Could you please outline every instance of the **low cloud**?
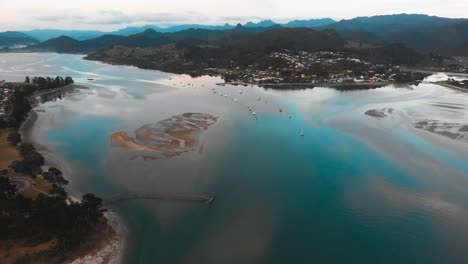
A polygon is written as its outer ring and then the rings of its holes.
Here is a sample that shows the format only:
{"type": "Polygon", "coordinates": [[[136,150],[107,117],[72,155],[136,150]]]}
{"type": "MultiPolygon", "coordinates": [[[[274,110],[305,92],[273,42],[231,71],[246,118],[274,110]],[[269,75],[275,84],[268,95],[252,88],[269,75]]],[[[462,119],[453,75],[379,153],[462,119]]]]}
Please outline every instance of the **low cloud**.
{"type": "Polygon", "coordinates": [[[46,25],[49,27],[59,27],[63,28],[67,24],[67,28],[74,27],[75,29],[82,28],[96,28],[115,29],[127,26],[135,26],[151,24],[161,26],[170,26],[174,25],[198,23],[203,24],[223,24],[227,21],[233,21],[246,20],[244,19],[226,19],[221,17],[217,18],[209,17],[200,13],[192,12],[172,13],[162,12],[158,13],[154,12],[142,12],[129,14],[116,10],[102,10],[85,14],[81,13],[74,13],[73,11],[55,12],[52,14],[43,14],[35,16],[32,19],[42,25],[46,25]]]}

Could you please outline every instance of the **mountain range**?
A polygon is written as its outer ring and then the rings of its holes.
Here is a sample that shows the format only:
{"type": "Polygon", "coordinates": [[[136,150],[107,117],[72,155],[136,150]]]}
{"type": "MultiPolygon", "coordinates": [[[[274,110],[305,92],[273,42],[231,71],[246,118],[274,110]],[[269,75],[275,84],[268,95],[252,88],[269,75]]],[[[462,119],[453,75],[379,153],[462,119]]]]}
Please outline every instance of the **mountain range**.
{"type": "Polygon", "coordinates": [[[459,55],[468,56],[468,19],[454,19],[423,15],[406,14],[365,17],[359,17],[347,20],[335,21],[329,18],[305,20],[296,20],[285,23],[277,23],[271,20],[265,20],[257,23],[251,22],[241,25],[234,26],[229,24],[219,26],[213,25],[181,25],[164,28],[150,25],[139,27],[130,27],[112,32],[88,31],[50,30],[34,30],[22,32],[8,32],[0,33],[0,46],[9,46],[35,44],[30,46],[28,50],[86,53],[103,49],[115,45],[120,45],[134,47],[148,47],[172,43],[178,43],[182,45],[197,42],[201,44],[218,45],[233,38],[242,38],[250,34],[258,33],[275,28],[310,28],[320,31],[334,31],[344,40],[355,45],[379,46],[399,43],[423,52],[430,52],[445,55],[459,55]]]}
{"type": "Polygon", "coordinates": [[[0,35],[0,47],[8,47],[13,46],[28,45],[35,44],[39,43],[39,41],[32,37],[24,33],[11,31],[6,31],[8,32],[1,32],[0,35]]]}

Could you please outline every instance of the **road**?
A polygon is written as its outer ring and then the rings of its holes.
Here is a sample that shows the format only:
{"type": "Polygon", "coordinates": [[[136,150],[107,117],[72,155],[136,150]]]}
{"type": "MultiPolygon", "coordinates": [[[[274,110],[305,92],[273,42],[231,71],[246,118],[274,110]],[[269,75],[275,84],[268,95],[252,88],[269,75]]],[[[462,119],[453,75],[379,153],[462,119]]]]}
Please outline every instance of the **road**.
{"type": "Polygon", "coordinates": [[[10,181],[17,186],[18,190],[17,192],[20,193],[29,189],[30,188],[40,193],[50,197],[53,196],[46,192],[35,187],[35,183],[33,179],[28,177],[14,176],[16,177],[10,177],[10,181]]]}

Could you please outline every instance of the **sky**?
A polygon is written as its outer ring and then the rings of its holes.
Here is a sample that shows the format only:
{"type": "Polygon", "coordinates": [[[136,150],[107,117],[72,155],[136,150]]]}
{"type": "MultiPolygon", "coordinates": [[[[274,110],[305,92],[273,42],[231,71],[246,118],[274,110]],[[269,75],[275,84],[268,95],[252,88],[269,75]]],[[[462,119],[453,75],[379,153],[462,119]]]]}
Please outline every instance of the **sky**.
{"type": "Polygon", "coordinates": [[[468,0],[338,0],[194,0],[46,0],[0,0],[0,31],[13,30],[24,30],[41,28],[60,29],[75,29],[111,31],[129,26],[137,26],[149,24],[164,26],[195,23],[200,24],[207,24],[244,23],[248,21],[259,21],[265,19],[271,19],[276,22],[283,22],[298,19],[306,19],[330,17],[336,20],[353,18],[359,16],[367,16],[406,13],[424,14],[456,18],[468,18],[468,0]]]}

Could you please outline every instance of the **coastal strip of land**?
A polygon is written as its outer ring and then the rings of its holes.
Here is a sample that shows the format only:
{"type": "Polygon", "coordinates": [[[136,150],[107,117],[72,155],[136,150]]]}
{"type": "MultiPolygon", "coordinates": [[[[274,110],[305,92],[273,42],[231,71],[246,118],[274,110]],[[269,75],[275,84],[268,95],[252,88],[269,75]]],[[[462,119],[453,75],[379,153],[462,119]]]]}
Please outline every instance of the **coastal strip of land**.
{"type": "Polygon", "coordinates": [[[42,102],[59,98],[81,86],[74,85],[70,77],[63,78],[58,76],[54,78],[42,77],[26,78],[25,82],[0,82],[0,207],[5,209],[0,216],[3,223],[0,227],[0,263],[91,263],[102,264],[118,261],[122,239],[114,225],[107,216],[106,210],[102,208],[102,199],[88,193],[78,200],[68,195],[64,188],[68,183],[61,171],[53,166],[44,171],[43,167],[47,167],[46,160],[32,144],[24,141],[25,136],[20,133],[32,125],[37,115],[31,108],[37,99],[42,102]]]}
{"type": "Polygon", "coordinates": [[[458,84],[454,84],[453,82],[445,81],[438,81],[433,83],[447,88],[456,90],[466,92],[468,92],[468,86],[462,86],[462,85],[459,81],[458,84]]]}
{"type": "Polygon", "coordinates": [[[353,82],[329,83],[331,82],[325,83],[306,82],[292,83],[255,83],[233,82],[217,83],[217,85],[223,86],[228,84],[238,86],[247,86],[254,85],[265,88],[302,89],[308,88],[323,87],[334,88],[338,90],[345,90],[368,89],[377,88],[387,86],[394,83],[387,81],[379,81],[377,82],[353,82]]]}
{"type": "MultiPolygon", "coordinates": [[[[121,46],[117,46],[88,55],[85,59],[121,65],[130,65],[145,69],[151,69],[194,76],[206,75],[219,76],[223,79],[225,84],[242,85],[255,85],[277,89],[311,88],[321,86],[345,90],[360,89],[369,89],[392,84],[418,84],[430,74],[416,71],[401,71],[399,66],[387,61],[399,61],[395,58],[381,55],[377,56],[346,50],[290,50],[282,47],[272,51],[268,50],[253,50],[251,56],[244,55],[240,57],[227,54],[223,57],[219,52],[221,48],[203,49],[180,49],[176,45],[171,44],[150,48],[136,48],[121,46]],[[203,51],[207,53],[198,54],[203,51]]],[[[402,52],[409,52],[404,47],[392,46],[381,51],[391,51],[393,55],[402,52]]],[[[419,58],[416,54],[412,54],[417,58],[419,58]]]]}

